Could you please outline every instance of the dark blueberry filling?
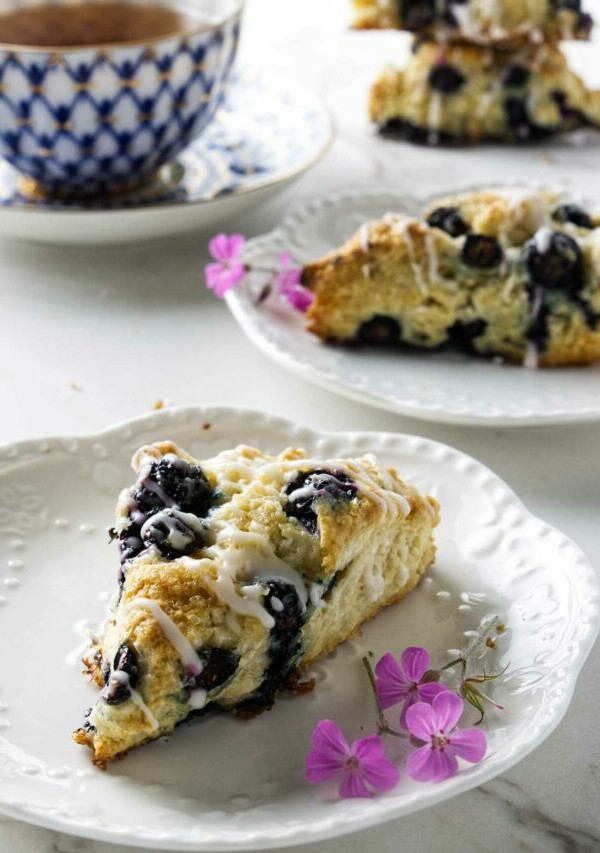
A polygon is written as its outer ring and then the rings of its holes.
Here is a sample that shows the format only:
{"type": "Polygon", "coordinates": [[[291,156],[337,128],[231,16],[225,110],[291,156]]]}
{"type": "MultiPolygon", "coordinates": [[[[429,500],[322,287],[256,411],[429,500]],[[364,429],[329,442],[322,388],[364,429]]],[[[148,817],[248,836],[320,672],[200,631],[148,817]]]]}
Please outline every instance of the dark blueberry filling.
{"type": "Polygon", "coordinates": [[[474,350],[474,341],[486,331],[487,323],[484,319],[477,319],[468,322],[457,321],[447,329],[447,347],[462,352],[472,353],[474,350]]]}
{"type": "Polygon", "coordinates": [[[456,26],[456,19],[451,10],[451,5],[461,5],[467,0],[400,0],[400,10],[403,28],[410,31],[418,32],[431,27],[438,22],[451,26],[456,26]]]}
{"type": "Polygon", "coordinates": [[[444,231],[453,237],[458,237],[464,235],[469,231],[469,227],[462,218],[457,208],[451,207],[441,207],[434,210],[428,217],[427,222],[430,226],[438,228],[444,231]]]}
{"type": "Polygon", "coordinates": [[[455,93],[464,85],[465,79],[464,75],[452,65],[448,63],[440,63],[431,70],[429,77],[429,84],[434,90],[447,95],[455,93]]]}
{"type": "Polygon", "coordinates": [[[272,706],[277,691],[285,685],[301,649],[301,632],[306,611],[294,585],[282,579],[257,580],[264,591],[263,604],[268,613],[272,616],[275,622],[269,636],[269,663],[263,674],[262,683],[252,696],[238,706],[238,710],[247,714],[256,713],[272,706]]]}
{"type": "Polygon", "coordinates": [[[198,656],[203,664],[203,670],[197,675],[185,675],[182,685],[187,698],[192,689],[202,689],[208,692],[223,685],[230,680],[238,668],[240,657],[235,652],[221,648],[211,647],[198,650],[198,656]]]}
{"type": "Polygon", "coordinates": [[[530,69],[522,65],[515,64],[506,67],[503,71],[501,78],[502,85],[507,88],[521,88],[526,85],[531,75],[530,69]]]}
{"type": "Polygon", "coordinates": [[[532,284],[541,286],[546,289],[559,289],[571,293],[577,293],[584,285],[584,266],[583,257],[578,245],[571,237],[561,232],[551,232],[547,239],[534,238],[525,247],[525,262],[532,284]]]}
{"type": "Polygon", "coordinates": [[[357,342],[363,344],[373,346],[392,346],[400,343],[401,333],[401,328],[399,322],[395,319],[391,317],[382,315],[376,315],[369,320],[362,323],[358,330],[357,337],[357,342]]]}
{"type": "Polygon", "coordinates": [[[130,688],[135,689],[139,680],[139,665],[136,651],[128,644],[121,644],[115,656],[112,669],[105,664],[103,671],[103,676],[105,684],[102,695],[106,702],[110,704],[119,704],[130,698],[131,694],[130,688]],[[121,681],[114,678],[114,673],[121,673],[128,677],[121,681]]]}
{"type": "Polygon", "coordinates": [[[410,122],[398,118],[394,118],[387,121],[383,124],[379,126],[379,132],[383,135],[401,139],[414,144],[425,145],[452,145],[462,141],[446,131],[434,131],[428,128],[421,127],[410,122]]]}
{"type": "Polygon", "coordinates": [[[330,472],[320,469],[311,471],[301,472],[285,487],[284,494],[291,496],[285,508],[286,515],[297,519],[312,535],[316,535],[318,531],[318,521],[315,509],[315,501],[325,499],[333,503],[342,502],[350,502],[356,495],[358,490],[355,482],[343,471],[330,472]],[[307,494],[294,497],[294,492],[307,489],[307,494]]]}
{"type": "Polygon", "coordinates": [[[184,512],[191,513],[199,517],[206,516],[212,501],[212,489],[201,468],[178,458],[171,459],[165,458],[153,463],[147,476],[140,481],[139,488],[134,491],[132,498],[138,510],[149,515],[155,511],[167,507],[175,507],[184,512]]]}
{"type": "Polygon", "coordinates": [[[504,106],[509,127],[514,131],[517,140],[523,142],[533,141],[545,138],[553,133],[554,128],[550,127],[542,127],[530,121],[529,114],[525,101],[521,97],[513,96],[508,96],[504,102],[504,106]]]}
{"type": "Polygon", "coordinates": [[[204,545],[202,535],[190,521],[189,514],[185,514],[173,509],[165,509],[150,517],[143,531],[143,539],[144,547],[155,546],[165,559],[175,559],[181,556],[187,555],[204,545]]]}
{"type": "MultiPolygon", "coordinates": [[[[178,513],[188,513],[200,518],[205,517],[215,499],[210,485],[201,468],[178,458],[166,458],[153,462],[145,477],[140,479],[131,493],[130,524],[120,535],[119,548],[122,564],[135,557],[152,544],[168,559],[173,559],[201,546],[200,537],[178,513]],[[147,520],[160,512],[160,518],[149,527],[142,538],[142,528],[147,520]],[[178,539],[188,541],[181,549],[172,545],[178,539]]],[[[123,582],[124,572],[122,567],[119,580],[123,582]]]]}
{"type": "Polygon", "coordinates": [[[555,209],[552,214],[552,218],[559,223],[571,223],[581,228],[592,229],[595,227],[593,222],[589,214],[584,209],[577,205],[573,204],[563,204],[555,209]]]}
{"type": "Polygon", "coordinates": [[[581,36],[585,36],[589,35],[594,25],[594,21],[591,15],[582,11],[579,15],[576,26],[576,32],[581,36]]]}
{"type": "Polygon", "coordinates": [[[480,269],[490,269],[499,265],[503,259],[503,253],[502,248],[496,239],[489,236],[478,234],[469,234],[466,239],[461,254],[463,262],[469,266],[480,269]]]}

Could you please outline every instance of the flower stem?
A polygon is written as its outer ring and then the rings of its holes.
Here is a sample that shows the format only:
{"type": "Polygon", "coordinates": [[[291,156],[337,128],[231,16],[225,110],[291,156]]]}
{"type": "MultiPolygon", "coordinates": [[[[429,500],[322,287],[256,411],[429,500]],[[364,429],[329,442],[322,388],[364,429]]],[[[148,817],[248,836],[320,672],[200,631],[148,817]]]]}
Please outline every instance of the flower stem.
{"type": "Polygon", "coordinates": [[[409,735],[390,728],[386,720],[378,700],[377,693],[375,676],[370,662],[367,655],[362,657],[362,662],[367,674],[373,694],[377,718],[377,734],[385,734],[404,739],[409,735]]]}

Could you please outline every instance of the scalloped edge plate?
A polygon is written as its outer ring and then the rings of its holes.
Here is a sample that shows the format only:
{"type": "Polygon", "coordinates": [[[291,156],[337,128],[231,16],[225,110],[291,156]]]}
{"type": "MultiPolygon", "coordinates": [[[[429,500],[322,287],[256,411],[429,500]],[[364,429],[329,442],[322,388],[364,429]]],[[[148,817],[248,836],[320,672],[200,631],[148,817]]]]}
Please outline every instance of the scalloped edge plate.
{"type": "MultiPolygon", "coordinates": [[[[305,330],[303,318],[289,306],[271,300],[257,307],[255,282],[251,281],[227,293],[226,302],[245,334],[263,353],[289,371],[310,382],[362,403],[400,414],[431,421],[478,426],[520,426],[585,422],[600,420],[600,364],[588,367],[532,370],[454,354],[364,352],[327,346],[305,330]]],[[[335,194],[318,199],[285,219],[278,229],[247,242],[245,260],[260,266],[277,266],[277,255],[287,250],[299,264],[321,256],[342,243],[364,222],[392,210],[419,215],[423,207],[441,194],[409,195],[380,190],[366,191],[359,190],[335,194]]],[[[539,188],[537,183],[493,181],[489,186],[539,188]]],[[[443,195],[483,188],[478,184],[446,190],[443,195]]]]}
{"type": "Polygon", "coordinates": [[[91,436],[39,439],[0,447],[0,565],[11,563],[16,582],[5,584],[0,602],[0,642],[20,647],[19,659],[5,658],[0,683],[0,813],[70,834],[142,847],[185,850],[268,849],[346,834],[432,805],[481,784],[514,765],[549,736],[567,710],[580,668],[591,648],[599,627],[598,584],[594,570],[574,542],[530,514],[504,481],[466,454],[430,439],[391,433],[317,432],[268,415],[238,409],[189,407],[145,415],[91,436]],[[405,603],[388,609],[365,626],[362,638],[349,641],[314,669],[319,686],[308,696],[279,700],[273,711],[247,723],[219,717],[179,731],[171,739],[141,748],[104,774],[91,768],[87,752],[70,741],[70,730],[95,692],[79,675],[70,623],[84,616],[103,614],[97,591],[113,583],[113,562],[103,529],[117,490],[129,480],[129,456],[140,443],[163,438],[174,439],[200,457],[243,441],[274,451],[293,443],[322,456],[376,452],[385,464],[397,464],[404,476],[440,499],[442,510],[437,564],[405,603]],[[315,721],[331,714],[354,736],[371,721],[371,700],[365,688],[359,659],[370,647],[377,653],[424,640],[438,658],[489,611],[502,608],[510,630],[498,666],[510,652],[511,667],[497,696],[511,699],[503,715],[491,715],[486,726],[490,745],[486,760],[438,786],[404,781],[398,790],[373,800],[338,801],[328,786],[310,787],[304,780],[301,768],[315,721]],[[203,774],[189,758],[196,750],[210,772],[203,774]],[[50,693],[42,717],[37,709],[43,690],[50,693]],[[35,679],[27,678],[28,666],[35,666],[35,679]],[[89,581],[84,585],[81,567],[87,567],[89,581]],[[64,611],[63,621],[46,617],[64,611]],[[60,666],[68,649],[70,666],[60,666]],[[43,645],[36,632],[44,626],[43,645]]]}

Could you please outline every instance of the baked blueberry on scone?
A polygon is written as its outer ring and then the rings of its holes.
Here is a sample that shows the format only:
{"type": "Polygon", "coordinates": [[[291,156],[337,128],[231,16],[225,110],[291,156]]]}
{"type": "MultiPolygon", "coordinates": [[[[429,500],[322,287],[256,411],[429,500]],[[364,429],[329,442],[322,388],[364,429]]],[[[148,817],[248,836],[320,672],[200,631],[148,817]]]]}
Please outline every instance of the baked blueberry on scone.
{"type": "Polygon", "coordinates": [[[352,25],[357,28],[396,28],[433,36],[440,40],[455,40],[487,45],[512,45],[527,41],[537,42],[589,37],[593,19],[582,8],[581,0],[502,0],[498,3],[487,0],[352,0],[354,16],[352,25]]]}
{"type": "Polygon", "coordinates": [[[425,144],[461,144],[485,141],[526,142],[583,127],[600,127],[600,91],[588,89],[579,77],[569,69],[565,56],[558,47],[547,45],[527,48],[517,53],[493,50],[465,44],[440,45],[430,41],[419,43],[406,68],[385,70],[372,86],[369,102],[370,117],[381,132],[425,144]]]}
{"type": "Polygon", "coordinates": [[[402,481],[394,470],[380,467],[373,455],[357,459],[316,459],[294,448],[273,457],[244,445],[200,463],[168,441],[142,448],[133,458],[137,481],[120,495],[112,537],[118,539],[121,558],[118,593],[103,634],[95,639],[83,662],[101,689],[99,700],[73,738],[92,749],[94,763],[101,767],[135,747],[172,731],[181,721],[217,708],[248,717],[271,706],[278,690],[295,684],[309,665],[352,635],[382,608],[405,597],[435,558],[432,532],[438,521],[438,504],[402,481]]]}
{"type": "Polygon", "coordinates": [[[440,350],[455,349],[533,366],[588,364],[600,359],[600,217],[549,192],[517,189],[493,189],[438,199],[420,218],[392,213],[366,224],[341,248],[304,267],[301,282],[315,294],[307,313],[308,329],[326,342],[440,350]]]}

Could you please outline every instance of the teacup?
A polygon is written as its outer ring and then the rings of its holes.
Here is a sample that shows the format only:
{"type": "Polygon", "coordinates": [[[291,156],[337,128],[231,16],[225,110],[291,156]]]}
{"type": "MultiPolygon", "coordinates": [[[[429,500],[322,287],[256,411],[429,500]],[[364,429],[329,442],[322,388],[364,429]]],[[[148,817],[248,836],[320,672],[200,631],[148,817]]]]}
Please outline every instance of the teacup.
{"type": "MultiPolygon", "coordinates": [[[[88,43],[55,44],[68,29],[66,16],[61,30],[55,17],[82,5],[71,0],[55,0],[52,4],[33,6],[19,0],[0,0],[0,153],[42,192],[64,195],[95,195],[125,189],[152,179],[160,167],[171,159],[204,129],[216,111],[236,53],[243,0],[191,0],[187,7],[184,0],[99,0],[85,3],[86,15],[96,16],[96,25],[81,24],[81,40],[88,43]],[[110,42],[89,44],[97,31],[107,32],[109,13],[124,6],[117,37],[110,42]],[[50,16],[41,47],[33,43],[41,15],[50,16]],[[148,9],[158,8],[171,11],[171,22],[150,20],[148,9]],[[37,18],[23,22],[17,14],[36,9],[37,18]],[[10,43],[22,32],[26,35],[26,44],[10,43]],[[12,41],[2,42],[7,33],[12,41]]],[[[71,43],[79,37],[70,33],[71,43]]]]}

